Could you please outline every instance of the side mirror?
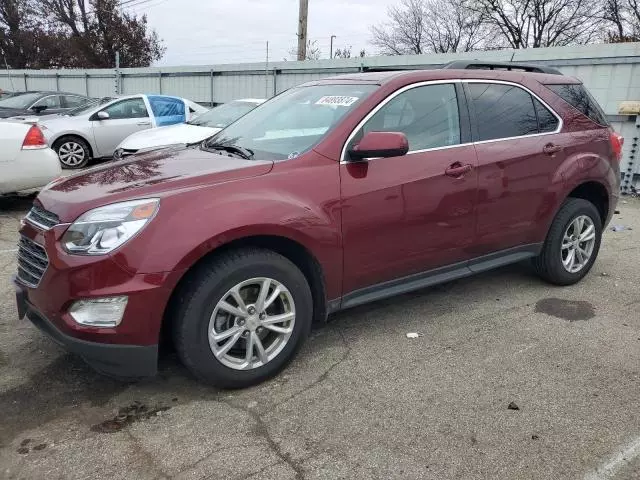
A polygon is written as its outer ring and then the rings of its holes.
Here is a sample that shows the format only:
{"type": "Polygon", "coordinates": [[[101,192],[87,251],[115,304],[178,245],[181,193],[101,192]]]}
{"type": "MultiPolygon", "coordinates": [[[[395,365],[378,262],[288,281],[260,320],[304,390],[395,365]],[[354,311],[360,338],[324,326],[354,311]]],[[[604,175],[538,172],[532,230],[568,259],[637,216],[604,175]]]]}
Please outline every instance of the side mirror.
{"type": "Polygon", "coordinates": [[[349,151],[350,158],[355,161],[369,158],[392,157],[405,155],[409,149],[408,139],[402,132],[374,132],[365,133],[360,142],[349,151]]]}
{"type": "Polygon", "coordinates": [[[108,120],[110,117],[109,113],[108,113],[105,111],[99,111],[96,115],[98,120],[108,120]]]}
{"type": "Polygon", "coordinates": [[[42,112],[48,108],[47,105],[39,105],[31,107],[31,110],[38,114],[42,112]]]}

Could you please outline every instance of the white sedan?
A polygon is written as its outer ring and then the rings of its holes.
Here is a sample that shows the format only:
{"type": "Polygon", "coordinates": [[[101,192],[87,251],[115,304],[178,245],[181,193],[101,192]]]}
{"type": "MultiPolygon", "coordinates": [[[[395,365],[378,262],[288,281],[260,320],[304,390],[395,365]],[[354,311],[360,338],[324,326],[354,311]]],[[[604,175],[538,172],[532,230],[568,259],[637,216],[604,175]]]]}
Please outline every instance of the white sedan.
{"type": "Polygon", "coordinates": [[[76,169],[84,167],[91,158],[111,157],[119,143],[133,133],[162,126],[182,123],[209,110],[185,99],[163,95],[147,95],[141,94],[98,100],[63,115],[50,116],[37,121],[49,144],[58,155],[63,168],[76,169]]]}
{"type": "Polygon", "coordinates": [[[43,187],[61,175],[61,168],[56,153],[48,147],[45,137],[38,126],[22,123],[2,121],[0,125],[0,194],[6,194],[43,187]]]}
{"type": "Polygon", "coordinates": [[[265,101],[261,99],[246,98],[232,101],[216,107],[188,122],[134,133],[122,141],[115,150],[114,159],[119,159],[138,152],[176,144],[193,144],[201,142],[215,134],[265,101]]]}

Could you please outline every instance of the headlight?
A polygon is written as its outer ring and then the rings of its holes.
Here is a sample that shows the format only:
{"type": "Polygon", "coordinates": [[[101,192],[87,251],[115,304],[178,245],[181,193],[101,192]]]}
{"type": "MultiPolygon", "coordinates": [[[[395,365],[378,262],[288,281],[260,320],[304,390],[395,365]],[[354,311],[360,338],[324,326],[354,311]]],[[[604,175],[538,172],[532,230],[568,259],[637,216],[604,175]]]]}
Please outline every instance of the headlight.
{"type": "Polygon", "coordinates": [[[83,255],[102,255],[111,252],[132,238],[148,223],[152,220],[159,208],[159,199],[144,199],[113,204],[91,210],[82,215],[71,225],[62,238],[62,246],[68,253],[83,255]]]}

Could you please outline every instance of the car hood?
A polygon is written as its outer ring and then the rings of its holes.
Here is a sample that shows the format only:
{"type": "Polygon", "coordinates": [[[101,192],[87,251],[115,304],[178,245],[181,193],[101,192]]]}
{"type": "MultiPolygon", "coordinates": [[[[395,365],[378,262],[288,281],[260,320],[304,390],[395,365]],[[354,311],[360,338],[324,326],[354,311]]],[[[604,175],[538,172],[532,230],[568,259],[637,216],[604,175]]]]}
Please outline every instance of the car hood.
{"type": "Polygon", "coordinates": [[[220,128],[214,128],[197,126],[188,124],[179,124],[175,125],[150,129],[134,133],[125,139],[118,147],[118,149],[131,150],[139,150],[152,147],[158,147],[177,144],[191,144],[201,142],[221,130],[220,128]]]}
{"type": "Polygon", "coordinates": [[[37,200],[44,208],[57,214],[63,222],[72,222],[81,214],[96,207],[120,201],[141,198],[170,196],[184,190],[189,189],[263,175],[269,172],[273,165],[273,161],[249,160],[208,152],[196,147],[173,147],[154,151],[148,154],[133,156],[123,160],[106,164],[87,170],[80,174],[56,180],[42,190],[37,200]]]}
{"type": "Polygon", "coordinates": [[[8,118],[16,116],[24,115],[28,115],[31,113],[27,110],[23,109],[8,108],[0,107],[0,118],[8,118]]]}

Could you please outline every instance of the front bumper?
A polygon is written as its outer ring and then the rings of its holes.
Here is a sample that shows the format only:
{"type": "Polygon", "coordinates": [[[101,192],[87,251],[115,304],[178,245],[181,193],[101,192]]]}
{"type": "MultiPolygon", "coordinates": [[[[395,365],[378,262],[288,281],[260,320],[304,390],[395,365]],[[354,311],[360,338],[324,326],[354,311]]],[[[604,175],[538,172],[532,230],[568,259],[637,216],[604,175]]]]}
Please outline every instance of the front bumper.
{"type": "Polygon", "coordinates": [[[158,345],[134,345],[106,344],[81,340],[65,334],[61,331],[29,302],[27,289],[16,282],[16,296],[19,315],[24,315],[38,328],[46,334],[54,341],[69,351],[80,356],[93,368],[102,374],[123,378],[136,378],[155,375],[157,371],[158,345]]]}

